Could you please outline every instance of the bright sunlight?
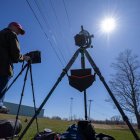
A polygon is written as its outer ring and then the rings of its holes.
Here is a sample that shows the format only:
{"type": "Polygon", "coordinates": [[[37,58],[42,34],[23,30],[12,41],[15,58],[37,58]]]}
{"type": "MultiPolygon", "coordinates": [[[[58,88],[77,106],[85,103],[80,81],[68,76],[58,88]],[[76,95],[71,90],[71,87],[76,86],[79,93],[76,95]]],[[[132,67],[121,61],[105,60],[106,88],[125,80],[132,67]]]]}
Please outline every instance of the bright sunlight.
{"type": "Polygon", "coordinates": [[[105,18],[101,23],[101,30],[104,32],[108,33],[112,32],[115,28],[116,27],[116,23],[115,19],[111,17],[112,18],[105,18]]]}

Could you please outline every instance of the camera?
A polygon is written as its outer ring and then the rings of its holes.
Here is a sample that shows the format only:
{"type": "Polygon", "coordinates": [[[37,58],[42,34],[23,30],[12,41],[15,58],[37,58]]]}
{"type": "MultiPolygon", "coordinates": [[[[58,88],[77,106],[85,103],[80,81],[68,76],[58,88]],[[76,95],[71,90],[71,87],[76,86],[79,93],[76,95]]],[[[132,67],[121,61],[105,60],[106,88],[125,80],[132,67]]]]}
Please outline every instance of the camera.
{"type": "Polygon", "coordinates": [[[25,55],[30,57],[31,58],[31,62],[32,64],[41,63],[41,52],[39,51],[32,51],[30,52],[25,54],[25,55]]]}
{"type": "Polygon", "coordinates": [[[89,32],[83,29],[83,26],[81,26],[81,32],[80,30],[79,34],[75,35],[74,40],[75,38],[75,45],[76,45],[83,48],[87,48],[92,47],[91,44],[91,39],[93,36],[94,35],[90,35],[89,32]]]}
{"type": "Polygon", "coordinates": [[[82,46],[86,45],[86,36],[82,34],[78,34],[74,37],[75,39],[75,45],[80,46],[78,47],[82,47],[82,46]]]}

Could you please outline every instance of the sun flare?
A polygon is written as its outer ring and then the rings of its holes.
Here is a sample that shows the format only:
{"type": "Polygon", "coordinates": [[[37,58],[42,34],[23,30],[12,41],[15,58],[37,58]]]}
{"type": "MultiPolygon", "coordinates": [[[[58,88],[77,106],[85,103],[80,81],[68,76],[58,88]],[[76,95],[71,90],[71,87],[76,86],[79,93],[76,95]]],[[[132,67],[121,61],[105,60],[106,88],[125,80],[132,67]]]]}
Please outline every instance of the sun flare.
{"type": "Polygon", "coordinates": [[[115,29],[116,25],[115,19],[111,17],[112,18],[105,18],[101,23],[101,30],[104,32],[109,33],[113,31],[115,29]]]}

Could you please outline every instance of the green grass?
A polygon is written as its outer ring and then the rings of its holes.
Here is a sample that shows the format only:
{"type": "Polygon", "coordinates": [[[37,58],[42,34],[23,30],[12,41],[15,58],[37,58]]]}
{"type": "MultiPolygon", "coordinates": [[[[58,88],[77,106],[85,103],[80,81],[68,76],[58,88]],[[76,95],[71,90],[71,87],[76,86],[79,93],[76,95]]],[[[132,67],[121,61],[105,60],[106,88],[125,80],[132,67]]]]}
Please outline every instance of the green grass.
{"type": "MultiPolygon", "coordinates": [[[[48,128],[54,131],[55,132],[61,133],[65,131],[69,125],[73,124],[70,122],[58,120],[52,120],[44,118],[40,118],[38,119],[39,129],[40,131],[45,130],[43,129],[48,128]]],[[[23,139],[24,140],[30,140],[34,137],[37,132],[36,122],[35,120],[28,130],[25,135],[23,139]]],[[[19,117],[20,121],[21,119],[22,125],[22,131],[19,133],[21,134],[23,130],[26,126],[31,118],[30,117],[20,116],[19,117]],[[28,120],[28,122],[25,122],[26,117],[28,120]]],[[[10,115],[0,114],[0,119],[15,119],[15,116],[14,115],[10,115]]]]}
{"type": "MultiPolygon", "coordinates": [[[[39,126],[39,130],[41,131],[45,128],[47,128],[51,129],[56,132],[61,133],[62,133],[66,130],[68,126],[74,123],[74,122],[63,121],[59,120],[52,120],[44,118],[39,118],[38,121],[39,126]]],[[[112,136],[117,140],[134,140],[134,138],[130,131],[131,130],[125,129],[111,129],[113,130],[107,129],[109,130],[105,129],[95,129],[97,133],[102,133],[107,134],[112,136]]],[[[34,121],[32,125],[30,127],[25,135],[24,134],[23,140],[31,140],[36,133],[37,132],[36,127],[36,122],[34,121]]],[[[24,122],[24,121],[27,117],[22,116],[22,117],[20,116],[19,118],[22,122],[22,127],[23,127],[21,132],[22,132],[24,128],[25,128],[28,123],[30,119],[28,116],[28,122],[24,122]]],[[[11,115],[8,115],[0,114],[0,119],[15,119],[15,116],[11,115]]],[[[138,135],[140,136],[140,131],[138,131],[138,135]]]]}
{"type": "MultiPolygon", "coordinates": [[[[117,140],[134,140],[134,138],[131,132],[129,131],[131,130],[126,129],[122,130],[124,129],[119,129],[121,130],[117,129],[110,130],[104,129],[96,129],[96,132],[99,133],[104,133],[112,136],[117,140]]],[[[139,137],[140,135],[140,130],[138,133],[139,137]]]]}

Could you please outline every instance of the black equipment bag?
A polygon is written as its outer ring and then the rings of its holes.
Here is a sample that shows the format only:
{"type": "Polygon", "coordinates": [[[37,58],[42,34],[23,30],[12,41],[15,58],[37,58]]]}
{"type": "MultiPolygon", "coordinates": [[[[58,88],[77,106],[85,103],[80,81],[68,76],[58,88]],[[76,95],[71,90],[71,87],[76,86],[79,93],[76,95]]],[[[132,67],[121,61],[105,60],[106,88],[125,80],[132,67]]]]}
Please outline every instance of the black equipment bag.
{"type": "Polygon", "coordinates": [[[79,120],[78,125],[74,124],[67,128],[69,129],[65,130],[67,131],[65,132],[60,135],[60,140],[116,140],[113,137],[105,134],[99,133],[101,134],[97,134],[94,129],[94,128],[91,123],[91,122],[86,120],[84,121],[80,121],[79,120]]]}
{"type": "MultiPolygon", "coordinates": [[[[5,138],[14,136],[13,135],[14,128],[15,126],[15,122],[17,121],[13,120],[0,120],[0,138],[5,138]]],[[[20,131],[22,127],[20,120],[18,120],[16,126],[15,131],[15,135],[17,135],[20,131]]]]}
{"type": "Polygon", "coordinates": [[[44,131],[37,134],[35,136],[33,139],[34,140],[59,140],[59,136],[54,132],[50,129],[46,129],[47,131],[44,130],[44,131]],[[48,130],[49,130],[49,131],[48,132],[48,130]]]}
{"type": "Polygon", "coordinates": [[[93,75],[91,75],[91,70],[90,68],[88,69],[79,69],[71,70],[71,76],[69,76],[69,84],[73,87],[80,91],[81,92],[83,91],[92,85],[92,84],[95,80],[95,74],[93,75]]]}
{"type": "Polygon", "coordinates": [[[78,124],[78,131],[79,135],[81,135],[82,140],[86,140],[84,139],[89,140],[96,140],[95,137],[95,131],[92,125],[90,124],[92,123],[86,120],[84,121],[79,121],[78,124]]]}
{"type": "Polygon", "coordinates": [[[61,134],[60,140],[96,140],[95,136],[95,132],[94,129],[89,121],[80,121],[79,120],[78,125],[74,124],[69,127],[63,134],[61,134]]]}
{"type": "Polygon", "coordinates": [[[78,135],[77,137],[77,126],[78,125],[74,124],[70,126],[69,126],[67,130],[65,131],[67,132],[62,133],[60,136],[60,140],[83,140],[81,139],[80,138],[80,137],[77,139],[78,135]]]}
{"type": "Polygon", "coordinates": [[[97,136],[95,136],[97,140],[114,140],[116,139],[111,136],[101,133],[97,134],[95,135],[97,136]]]}

